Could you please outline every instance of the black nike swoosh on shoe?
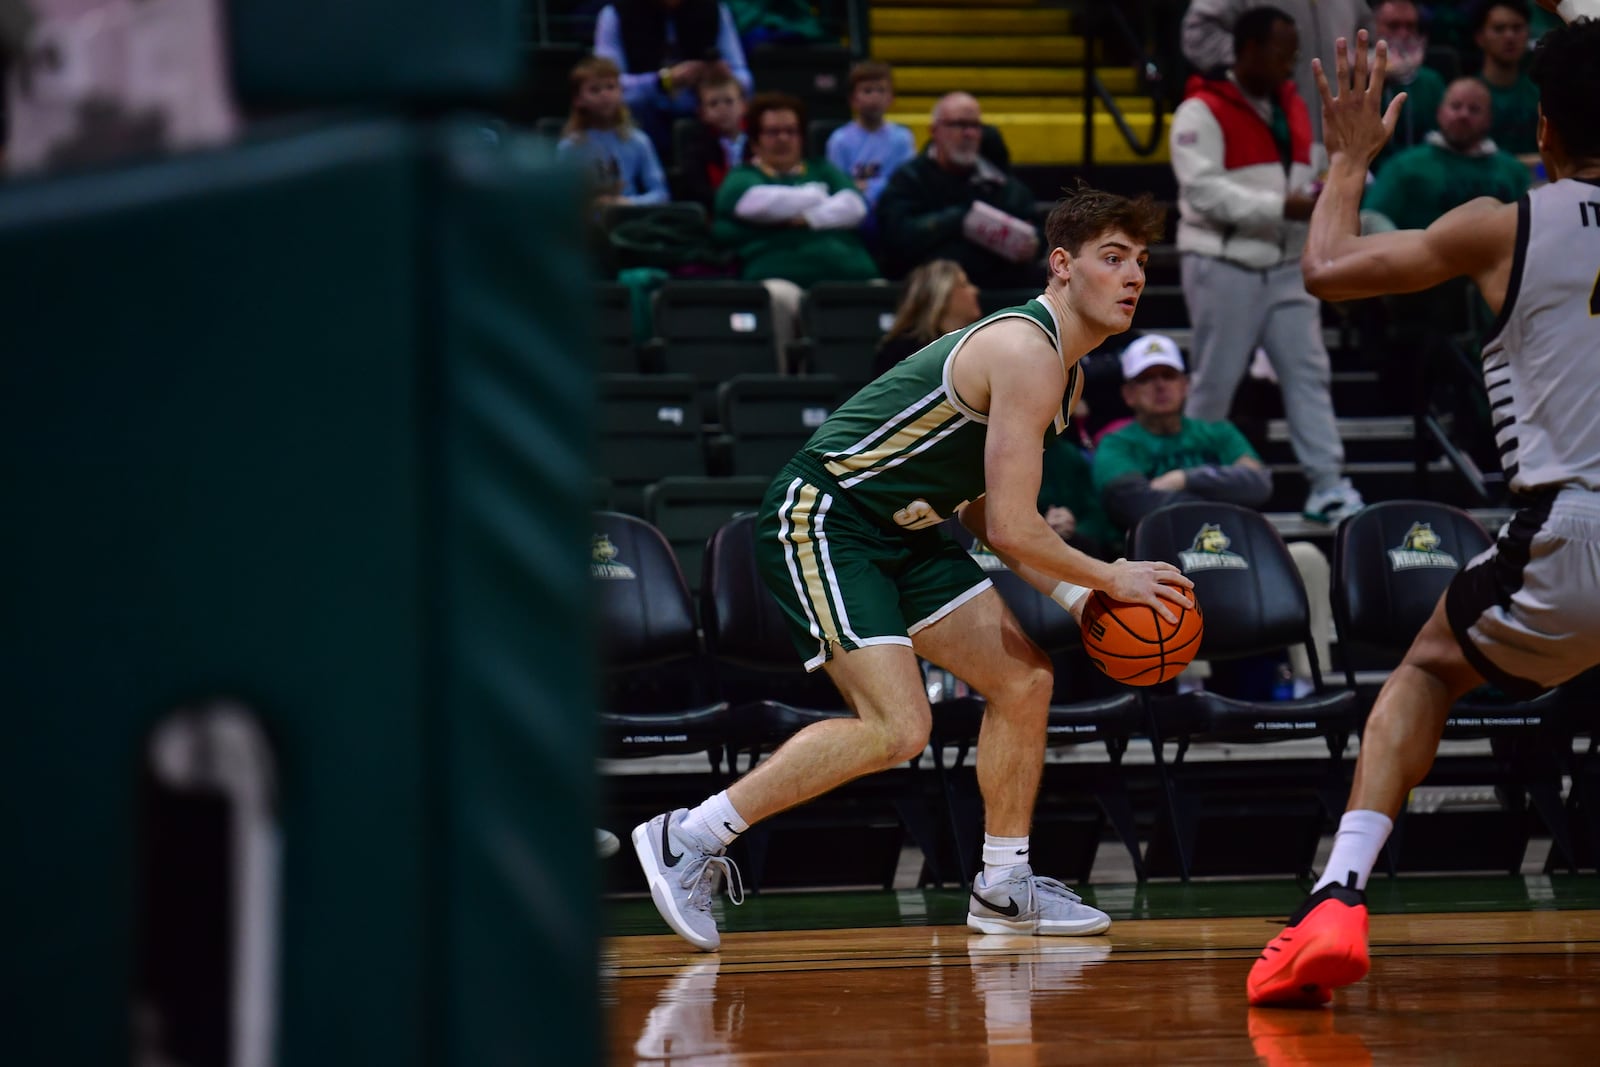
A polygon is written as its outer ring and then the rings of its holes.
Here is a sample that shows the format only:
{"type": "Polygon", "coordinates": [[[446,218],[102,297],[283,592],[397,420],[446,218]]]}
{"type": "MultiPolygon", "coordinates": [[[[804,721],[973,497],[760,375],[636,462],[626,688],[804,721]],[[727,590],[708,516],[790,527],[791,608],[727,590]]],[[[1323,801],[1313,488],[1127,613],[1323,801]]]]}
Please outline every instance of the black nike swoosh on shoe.
{"type": "Polygon", "coordinates": [[[974,890],[971,895],[978,902],[996,913],[1010,917],[1016,917],[1020,912],[1020,906],[1012,899],[1008,899],[1006,906],[1002,907],[982,897],[974,890]]]}
{"type": "Polygon", "coordinates": [[[683,857],[682,853],[673,853],[670,846],[670,840],[668,831],[670,818],[664,818],[661,834],[661,839],[664,863],[669,868],[675,867],[683,857]]]}

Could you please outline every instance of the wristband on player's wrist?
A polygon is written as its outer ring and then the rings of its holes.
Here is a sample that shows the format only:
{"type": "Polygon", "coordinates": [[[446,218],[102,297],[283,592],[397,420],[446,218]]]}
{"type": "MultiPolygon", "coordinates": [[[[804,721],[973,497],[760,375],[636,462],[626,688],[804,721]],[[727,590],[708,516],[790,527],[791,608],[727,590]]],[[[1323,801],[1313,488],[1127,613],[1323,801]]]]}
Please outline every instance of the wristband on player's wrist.
{"type": "Polygon", "coordinates": [[[1050,597],[1069,612],[1083,599],[1091,592],[1090,588],[1062,581],[1058,583],[1050,597]]]}

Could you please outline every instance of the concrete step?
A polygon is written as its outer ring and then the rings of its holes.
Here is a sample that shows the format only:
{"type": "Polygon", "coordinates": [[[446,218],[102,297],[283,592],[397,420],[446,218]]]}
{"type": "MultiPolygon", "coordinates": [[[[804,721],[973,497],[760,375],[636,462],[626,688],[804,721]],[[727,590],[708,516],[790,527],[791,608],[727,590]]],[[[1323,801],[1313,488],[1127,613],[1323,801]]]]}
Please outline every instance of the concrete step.
{"type": "MultiPolygon", "coordinates": [[[[1171,327],[1158,330],[1172,338],[1177,345],[1187,353],[1191,352],[1194,332],[1191,327],[1171,327]]],[[[1331,352],[1341,349],[1341,339],[1339,330],[1325,326],[1322,332],[1324,343],[1331,352]]],[[[1135,326],[1140,329],[1155,330],[1154,326],[1146,326],[1136,321],[1135,326]]],[[[1138,311],[1134,317],[1138,320],[1138,311]]]]}
{"type": "MultiPolygon", "coordinates": [[[[1037,113],[1082,112],[1081,90],[1047,95],[1021,93],[998,89],[992,91],[974,92],[986,112],[1037,113]]],[[[942,93],[917,93],[913,94],[897,94],[894,100],[894,109],[897,113],[910,112],[929,113],[941,97],[942,93]]],[[[1150,99],[1130,87],[1127,91],[1111,90],[1125,112],[1148,113],[1151,109],[1150,99]]],[[[1131,75],[1126,81],[1132,82],[1131,75]]],[[[962,91],[972,91],[960,87],[962,91]]]]}
{"type": "Polygon", "coordinates": [[[1072,13],[1064,8],[1030,6],[1009,8],[995,4],[969,4],[964,6],[928,8],[874,6],[870,13],[870,28],[875,44],[879,35],[952,35],[964,37],[975,35],[1069,35],[1073,33],[1072,13]]]}
{"type": "MultiPolygon", "coordinates": [[[[1036,67],[1020,66],[976,66],[964,57],[957,65],[896,65],[894,74],[898,110],[930,110],[938,96],[957,89],[973,93],[983,100],[989,94],[1032,94],[1061,103],[1060,96],[1083,93],[1084,79],[1082,69],[1052,63],[1036,67]],[[907,95],[918,100],[914,106],[906,103],[907,95]]],[[[1137,75],[1129,68],[1107,68],[1099,72],[1100,79],[1114,95],[1134,93],[1137,88],[1137,75]]]]}
{"type": "MultiPolygon", "coordinates": [[[[1082,163],[1084,117],[1080,114],[1013,113],[985,111],[984,119],[1002,131],[1014,165],[1060,164],[1077,165],[1082,163]]],[[[1140,156],[1128,145],[1110,116],[1097,109],[1094,119],[1094,155],[1096,163],[1111,164],[1164,163],[1169,159],[1165,138],[1161,139],[1152,155],[1140,156]]],[[[897,110],[889,117],[910,128],[917,143],[924,144],[929,134],[930,119],[928,113],[910,113],[897,110]]],[[[1147,138],[1153,123],[1152,115],[1128,116],[1128,123],[1138,137],[1147,138]]]]}
{"type": "Polygon", "coordinates": [[[976,62],[1029,66],[1073,66],[1082,64],[1087,50],[1082,37],[1065,34],[1042,34],[1035,36],[975,35],[959,38],[939,34],[875,35],[870,43],[873,57],[895,64],[901,63],[966,65],[976,62]]]}
{"type": "MultiPolygon", "coordinates": [[[[1346,461],[1343,472],[1368,502],[1419,497],[1414,465],[1408,461],[1346,461]]],[[[1427,464],[1428,489],[1425,495],[1430,499],[1466,508],[1482,507],[1484,502],[1473,494],[1467,483],[1442,456],[1427,464]]],[[[1309,486],[1297,462],[1267,464],[1273,475],[1273,493],[1263,511],[1299,512],[1309,492],[1309,486]]]]}

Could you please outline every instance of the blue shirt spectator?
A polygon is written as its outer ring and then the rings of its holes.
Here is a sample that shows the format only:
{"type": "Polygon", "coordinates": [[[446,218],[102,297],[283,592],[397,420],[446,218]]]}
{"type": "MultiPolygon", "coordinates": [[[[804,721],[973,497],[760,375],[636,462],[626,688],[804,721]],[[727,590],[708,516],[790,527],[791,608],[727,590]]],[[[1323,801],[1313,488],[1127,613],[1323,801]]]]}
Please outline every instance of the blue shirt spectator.
{"type": "Polygon", "coordinates": [[[852,178],[870,208],[875,207],[878,198],[893,171],[916,155],[914,140],[908,127],[886,120],[885,116],[893,101],[892,71],[888,64],[876,61],[865,61],[855,65],[850,74],[852,121],[834,131],[827,142],[826,155],[828,161],[852,178]]]}

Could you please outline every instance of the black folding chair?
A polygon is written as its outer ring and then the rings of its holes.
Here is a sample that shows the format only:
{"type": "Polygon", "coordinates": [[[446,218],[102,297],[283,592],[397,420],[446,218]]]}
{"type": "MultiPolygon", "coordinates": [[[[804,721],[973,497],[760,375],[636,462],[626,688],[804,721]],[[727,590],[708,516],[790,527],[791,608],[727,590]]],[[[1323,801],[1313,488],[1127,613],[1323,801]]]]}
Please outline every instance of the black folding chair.
{"type": "MultiPolygon", "coordinates": [[[[1430,501],[1398,500],[1371,505],[1342,523],[1336,534],[1333,562],[1333,607],[1347,678],[1354,688],[1353,664],[1358,655],[1389,666],[1398,663],[1456,573],[1472,558],[1492,546],[1492,538],[1472,516],[1458,508],[1430,501]]],[[[1512,873],[1519,871],[1527,837],[1526,820],[1519,817],[1527,796],[1569,865],[1574,857],[1569,822],[1561,797],[1561,776],[1570,751],[1571,737],[1562,689],[1551,690],[1531,700],[1515,700],[1486,686],[1464,696],[1453,706],[1442,735],[1448,739],[1489,739],[1493,764],[1474,773],[1487,771],[1513,817],[1507,821],[1512,837],[1502,858],[1512,873]]],[[[1391,872],[1406,849],[1404,812],[1391,838],[1391,872]]],[[[1433,780],[1451,776],[1447,766],[1436,765],[1433,780]]]]}
{"type": "MultiPolygon", "coordinates": [[[[1183,878],[1208,871],[1195,859],[1200,799],[1190,785],[1200,777],[1183,759],[1194,742],[1255,745],[1317,736],[1325,740],[1328,756],[1314,780],[1320,814],[1291,822],[1298,832],[1282,843],[1297,874],[1309,871],[1323,822],[1342,811],[1347,791],[1342,752],[1357,723],[1357,696],[1353,690],[1327,687],[1311,639],[1307,594],[1286,545],[1265,516],[1246,507],[1195,500],[1168,505],[1144,517],[1131,533],[1131,558],[1172,561],[1193,581],[1206,626],[1198,657],[1215,663],[1287,650],[1289,645],[1304,644],[1311,667],[1313,691],[1306,696],[1284,700],[1249,700],[1201,690],[1150,697],[1148,726],[1158,762],[1166,738],[1178,742],[1172,768],[1169,821],[1177,869],[1183,878]]],[[[1234,864],[1266,863],[1273,858],[1265,840],[1235,851],[1234,864]]],[[[1251,785],[1247,777],[1233,775],[1232,789],[1251,785]]]]}
{"type": "Polygon", "coordinates": [[[638,758],[677,753],[706,752],[713,775],[721,775],[730,722],[728,703],[710,698],[710,680],[689,591],[666,538],[646,521],[620,512],[595,512],[590,568],[602,652],[604,705],[600,717],[604,753],[613,758],[638,758]]]}

